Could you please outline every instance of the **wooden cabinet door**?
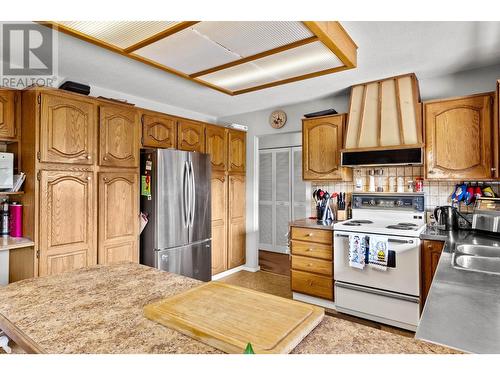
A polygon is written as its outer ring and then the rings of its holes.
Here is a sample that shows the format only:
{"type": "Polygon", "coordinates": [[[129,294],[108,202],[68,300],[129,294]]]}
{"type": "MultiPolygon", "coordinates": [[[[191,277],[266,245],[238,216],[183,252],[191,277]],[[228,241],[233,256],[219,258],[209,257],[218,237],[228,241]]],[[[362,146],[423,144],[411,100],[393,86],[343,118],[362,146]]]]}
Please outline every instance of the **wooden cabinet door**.
{"type": "Polygon", "coordinates": [[[100,133],[99,164],[102,166],[125,167],[138,167],[139,163],[139,135],[140,129],[137,110],[115,105],[103,105],[99,107],[100,121],[100,133]]]}
{"type": "Polygon", "coordinates": [[[39,271],[40,276],[56,274],[96,264],[95,237],[94,185],[92,172],[68,171],[41,171],[40,180],[40,239],[39,248],[40,252],[39,271]]]}
{"type": "Polygon", "coordinates": [[[205,133],[206,145],[205,152],[210,155],[212,171],[225,171],[227,167],[227,129],[217,126],[207,125],[205,133]]]}
{"type": "Polygon", "coordinates": [[[157,114],[143,114],[142,119],[142,142],[143,146],[147,147],[170,148],[175,148],[176,142],[177,120],[173,117],[157,114]]]}
{"type": "Polygon", "coordinates": [[[444,244],[442,241],[434,241],[424,240],[422,244],[421,255],[421,289],[422,301],[421,305],[423,309],[436,269],[444,246],[444,244]]]}
{"type": "Polygon", "coordinates": [[[245,172],[246,164],[246,132],[238,131],[230,129],[228,137],[228,170],[231,172],[245,172]]]}
{"type": "Polygon", "coordinates": [[[188,151],[205,152],[205,125],[202,123],[196,121],[192,121],[184,119],[180,119],[178,122],[178,138],[177,147],[181,150],[188,151]]]}
{"type": "Polygon", "coordinates": [[[485,95],[477,95],[456,99],[424,103],[424,108],[426,143],[426,179],[487,179],[493,177],[492,162],[492,97],[489,93],[485,95]]]}
{"type": "Polygon", "coordinates": [[[227,270],[227,203],[228,199],[227,194],[227,179],[224,172],[216,172],[212,174],[211,185],[211,201],[212,223],[212,275],[214,275],[227,270]]]}
{"type": "Polygon", "coordinates": [[[99,240],[98,257],[99,264],[108,264],[127,261],[130,262],[139,262],[138,244],[139,209],[138,206],[139,195],[138,188],[138,174],[134,173],[112,172],[106,172],[104,173],[99,173],[99,200],[98,213],[99,219],[98,236],[99,240]]]}
{"type": "Polygon", "coordinates": [[[96,106],[92,101],[78,98],[78,99],[57,93],[41,93],[40,128],[40,161],[53,163],[92,164],[95,157],[94,148],[95,130],[97,126],[96,119],[96,106]]]}
{"type": "Polygon", "coordinates": [[[228,218],[229,222],[228,237],[228,268],[233,268],[241,265],[245,263],[246,253],[246,230],[245,207],[246,196],[245,181],[245,176],[241,175],[229,175],[229,205],[228,218]]]}
{"type": "Polygon", "coordinates": [[[16,111],[16,95],[15,91],[11,90],[0,90],[0,139],[10,139],[16,137],[16,123],[15,119],[16,111]]]}
{"type": "Polygon", "coordinates": [[[343,171],[341,167],[340,154],[343,143],[344,115],[338,115],[319,118],[303,120],[303,125],[302,129],[303,133],[303,180],[331,180],[342,179],[343,175],[343,171]]]}

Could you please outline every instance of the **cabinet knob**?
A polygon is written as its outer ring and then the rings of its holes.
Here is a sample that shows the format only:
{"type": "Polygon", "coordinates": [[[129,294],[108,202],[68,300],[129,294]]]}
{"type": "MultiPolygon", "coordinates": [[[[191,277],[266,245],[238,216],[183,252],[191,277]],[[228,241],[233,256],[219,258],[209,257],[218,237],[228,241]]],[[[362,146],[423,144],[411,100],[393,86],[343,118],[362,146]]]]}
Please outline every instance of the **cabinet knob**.
{"type": "Polygon", "coordinates": [[[312,263],[308,263],[308,267],[312,267],[314,265],[312,263]]]}
{"type": "Polygon", "coordinates": [[[85,157],[89,160],[92,158],[91,155],[88,155],[85,157]]]}
{"type": "Polygon", "coordinates": [[[313,286],[313,281],[311,280],[309,280],[308,284],[310,285],[308,286],[313,286]]]}
{"type": "Polygon", "coordinates": [[[306,234],[306,237],[312,237],[313,235],[313,233],[310,233],[306,234]]]}
{"type": "Polygon", "coordinates": [[[88,180],[90,181],[92,178],[93,177],[88,176],[87,179],[88,180]]]}
{"type": "Polygon", "coordinates": [[[306,251],[310,251],[309,252],[314,250],[312,248],[308,248],[307,250],[306,248],[306,251]]]}
{"type": "Polygon", "coordinates": [[[428,173],[430,174],[434,174],[437,173],[433,170],[429,170],[428,173]]]}
{"type": "Polygon", "coordinates": [[[103,158],[104,161],[107,161],[108,159],[107,155],[106,157],[105,155],[103,158]]]}
{"type": "Polygon", "coordinates": [[[491,171],[494,172],[498,169],[496,168],[491,168],[491,171]]]}
{"type": "Polygon", "coordinates": [[[107,177],[103,177],[103,181],[108,181],[108,178],[107,177]]]}

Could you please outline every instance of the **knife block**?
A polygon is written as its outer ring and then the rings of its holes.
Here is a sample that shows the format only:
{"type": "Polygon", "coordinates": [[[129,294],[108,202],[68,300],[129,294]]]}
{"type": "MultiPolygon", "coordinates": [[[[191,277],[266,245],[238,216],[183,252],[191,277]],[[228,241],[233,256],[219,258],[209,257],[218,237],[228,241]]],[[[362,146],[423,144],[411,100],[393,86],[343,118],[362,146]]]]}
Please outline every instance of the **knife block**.
{"type": "Polygon", "coordinates": [[[336,220],[338,221],[342,221],[347,220],[347,210],[337,210],[337,215],[336,220]]]}

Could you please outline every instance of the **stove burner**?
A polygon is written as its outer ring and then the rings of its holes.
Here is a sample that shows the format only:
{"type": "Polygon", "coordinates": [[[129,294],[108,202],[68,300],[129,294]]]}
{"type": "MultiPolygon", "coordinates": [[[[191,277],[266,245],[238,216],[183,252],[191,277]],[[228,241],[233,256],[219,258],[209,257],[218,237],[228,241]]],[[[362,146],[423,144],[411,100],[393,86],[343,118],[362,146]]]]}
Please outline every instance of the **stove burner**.
{"type": "Polygon", "coordinates": [[[407,230],[414,230],[414,227],[412,226],[398,224],[396,225],[389,225],[385,227],[388,229],[407,230]]]}
{"type": "Polygon", "coordinates": [[[361,226],[363,224],[372,224],[373,222],[369,220],[353,220],[343,223],[343,225],[350,226],[361,226]]]}
{"type": "Polygon", "coordinates": [[[415,227],[418,225],[414,223],[408,223],[402,222],[404,223],[399,223],[396,225],[401,226],[415,227]]]}

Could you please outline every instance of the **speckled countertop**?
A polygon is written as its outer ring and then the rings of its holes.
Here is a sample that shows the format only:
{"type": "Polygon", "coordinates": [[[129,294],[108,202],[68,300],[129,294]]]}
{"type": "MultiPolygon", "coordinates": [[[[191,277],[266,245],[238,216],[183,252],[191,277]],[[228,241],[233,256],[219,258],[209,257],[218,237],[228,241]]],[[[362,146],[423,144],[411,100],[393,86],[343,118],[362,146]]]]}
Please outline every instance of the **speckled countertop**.
{"type": "Polygon", "coordinates": [[[339,221],[332,221],[328,223],[323,222],[316,219],[313,219],[305,218],[303,219],[298,219],[290,222],[289,225],[291,226],[307,228],[324,229],[333,231],[333,225],[339,221]]]}
{"type": "MultiPolygon", "coordinates": [[[[54,276],[25,280],[0,288],[0,314],[7,319],[20,331],[31,339],[43,352],[52,353],[221,353],[215,349],[145,318],[142,311],[144,305],[199,285],[199,281],[135,264],[119,264],[110,266],[96,266],[54,276]]],[[[298,345],[292,353],[451,353],[450,349],[336,318],[326,316],[319,326],[298,345]]]]}

